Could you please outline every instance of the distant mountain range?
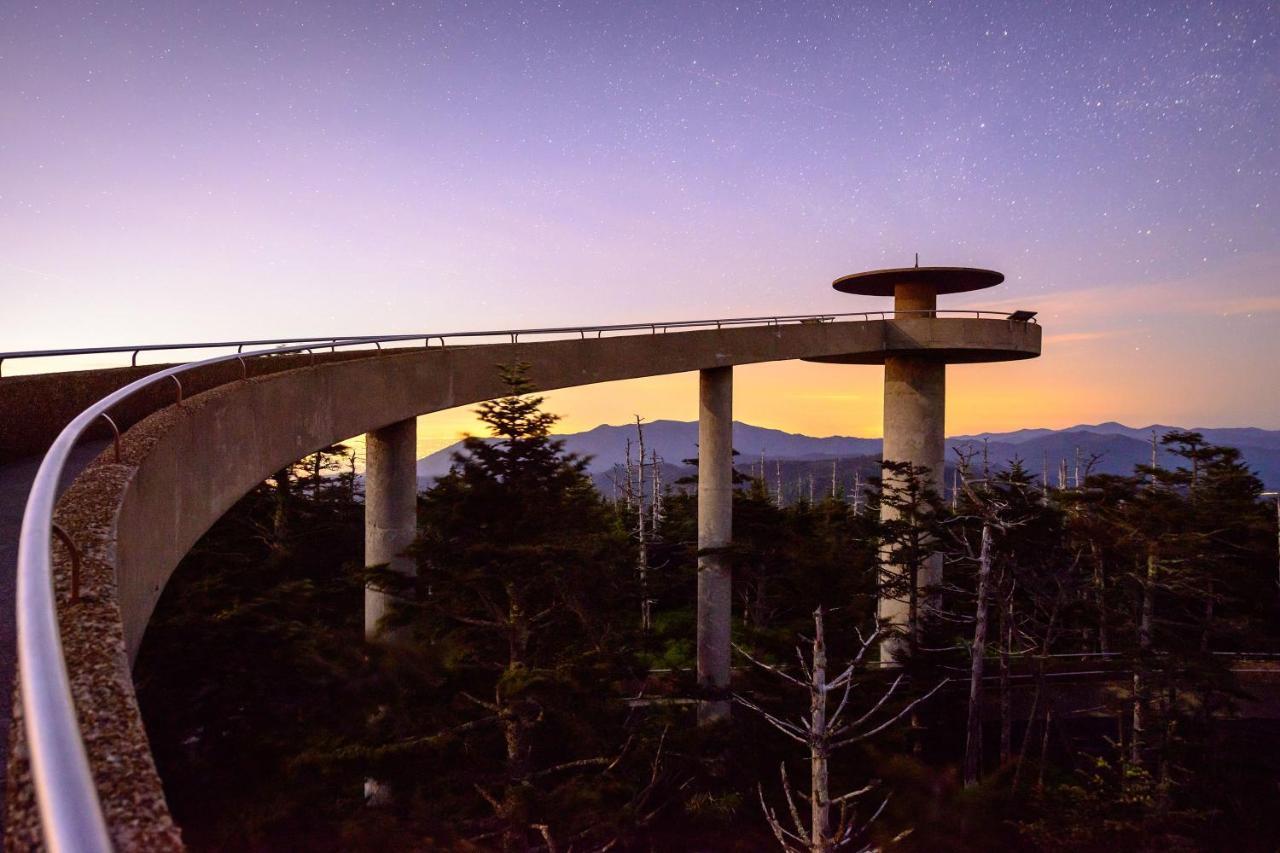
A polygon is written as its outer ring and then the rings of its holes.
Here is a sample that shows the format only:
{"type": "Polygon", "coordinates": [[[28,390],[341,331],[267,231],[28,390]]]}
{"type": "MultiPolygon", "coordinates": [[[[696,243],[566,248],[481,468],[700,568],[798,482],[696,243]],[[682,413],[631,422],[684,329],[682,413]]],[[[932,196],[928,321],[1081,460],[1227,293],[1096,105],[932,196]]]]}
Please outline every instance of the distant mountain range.
{"type": "MultiPolygon", "coordinates": [[[[1057,477],[1053,470],[1063,458],[1072,466],[1077,447],[1086,460],[1095,453],[1100,456],[1095,471],[1122,474],[1131,473],[1135,464],[1149,464],[1152,432],[1158,437],[1170,432],[1187,428],[1158,424],[1135,428],[1114,422],[1092,425],[1079,425],[1061,430],[1027,429],[1006,433],[982,433],[970,436],[956,436],[948,439],[948,445],[980,444],[986,438],[990,457],[1001,462],[1018,456],[1032,470],[1038,470],[1048,458],[1051,479],[1057,477]]],[[[1271,490],[1280,487],[1280,431],[1255,428],[1194,428],[1190,430],[1200,433],[1208,443],[1233,447],[1240,450],[1246,462],[1271,490]]],[[[1158,456],[1159,463],[1173,467],[1183,462],[1162,450],[1158,456]]]]}
{"type": "MultiPolygon", "coordinates": [[[[1072,470],[1077,450],[1085,461],[1096,455],[1095,472],[1125,474],[1150,461],[1150,439],[1153,429],[1158,436],[1180,427],[1157,425],[1136,428],[1113,422],[1060,429],[1024,429],[1011,432],[953,436],[947,440],[948,464],[955,462],[954,448],[971,447],[980,452],[984,439],[991,464],[1002,467],[1017,457],[1037,475],[1047,465],[1051,482],[1056,482],[1062,459],[1072,470]]],[[[795,482],[803,490],[805,477],[816,477],[830,485],[832,460],[837,461],[838,476],[842,481],[856,469],[864,476],[875,473],[882,444],[880,439],[835,436],[819,438],[734,422],[734,447],[739,453],[737,467],[745,472],[758,471],[762,453],[766,460],[766,473],[772,478],[778,463],[786,463],[782,479],[795,482]]],[[[1209,443],[1238,447],[1249,465],[1271,490],[1280,487],[1280,430],[1245,428],[1196,428],[1209,443]]],[[[584,432],[562,435],[567,450],[591,458],[589,470],[599,483],[607,483],[615,466],[625,461],[628,438],[635,445],[636,427],[603,425],[584,432]]],[[[645,450],[657,452],[672,476],[686,469],[682,461],[697,456],[697,423],[663,420],[644,423],[645,450]]],[[[420,459],[417,468],[419,482],[425,486],[448,471],[453,453],[461,449],[461,442],[420,459]]],[[[1173,456],[1161,453],[1160,464],[1175,464],[1173,456]]]]}

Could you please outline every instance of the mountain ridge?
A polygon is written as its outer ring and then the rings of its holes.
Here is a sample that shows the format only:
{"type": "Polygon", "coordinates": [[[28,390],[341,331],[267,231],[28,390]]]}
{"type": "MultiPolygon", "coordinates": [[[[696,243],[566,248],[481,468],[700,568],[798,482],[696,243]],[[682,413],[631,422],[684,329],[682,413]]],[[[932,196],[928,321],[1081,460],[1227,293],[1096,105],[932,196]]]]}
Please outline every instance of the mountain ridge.
{"type": "MultiPolygon", "coordinates": [[[[1082,424],[1059,430],[1040,428],[950,436],[947,440],[947,464],[956,462],[955,449],[967,447],[980,453],[983,440],[992,463],[1002,467],[1017,457],[1034,473],[1048,472],[1050,481],[1055,481],[1063,459],[1073,474],[1077,448],[1085,463],[1097,455],[1094,470],[1102,473],[1131,474],[1134,465],[1150,461],[1150,438],[1153,428],[1158,436],[1181,427],[1158,425],[1130,427],[1113,420],[1099,424],[1082,424]]],[[[808,461],[852,460],[880,456],[882,439],[845,436],[816,437],[733,421],[734,447],[739,453],[738,467],[757,464],[762,452],[767,460],[808,461]]],[[[1280,431],[1251,427],[1195,428],[1211,443],[1236,447],[1269,488],[1280,487],[1280,431]]],[[[625,459],[628,439],[635,453],[636,425],[599,425],[586,431],[556,435],[570,452],[591,457],[587,469],[594,475],[603,475],[625,459]]],[[[697,422],[664,419],[643,423],[647,453],[655,450],[664,462],[678,466],[697,454],[697,422]]],[[[418,460],[418,480],[428,482],[448,472],[453,454],[461,449],[461,441],[418,460]]],[[[1161,449],[1159,462],[1172,465],[1176,459],[1161,449]]]]}

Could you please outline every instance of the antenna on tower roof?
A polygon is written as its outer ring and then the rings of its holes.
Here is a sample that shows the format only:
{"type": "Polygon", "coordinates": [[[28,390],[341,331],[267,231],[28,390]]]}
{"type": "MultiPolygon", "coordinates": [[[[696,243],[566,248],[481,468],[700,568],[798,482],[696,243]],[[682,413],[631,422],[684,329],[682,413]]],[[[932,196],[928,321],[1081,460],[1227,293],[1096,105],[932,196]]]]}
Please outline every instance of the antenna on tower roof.
{"type": "Polygon", "coordinates": [[[915,268],[919,268],[919,255],[917,251],[915,254],[915,268]]]}

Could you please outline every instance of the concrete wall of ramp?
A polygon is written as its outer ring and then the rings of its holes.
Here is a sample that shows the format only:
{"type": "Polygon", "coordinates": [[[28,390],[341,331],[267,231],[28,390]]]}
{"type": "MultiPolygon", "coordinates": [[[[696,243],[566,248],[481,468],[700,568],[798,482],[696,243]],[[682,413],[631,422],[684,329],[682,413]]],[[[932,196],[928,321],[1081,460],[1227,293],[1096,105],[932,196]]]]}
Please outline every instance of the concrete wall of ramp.
{"type": "MultiPolygon", "coordinates": [[[[951,351],[997,346],[1008,358],[1033,357],[1040,351],[1040,327],[1002,320],[949,318],[783,325],[506,344],[391,350],[356,358],[318,358],[314,365],[225,384],[149,415],[126,433],[120,464],[109,450],[85,471],[60,502],[57,518],[85,553],[80,604],[68,604],[69,563],[60,557],[56,566],[63,644],[89,757],[113,837],[121,849],[166,849],[180,846],[180,837],[166,809],[128,675],[153,609],[174,568],[199,537],[243,495],[282,466],[335,442],[417,415],[494,398],[504,391],[495,367],[519,361],[529,362],[534,385],[544,390],[717,367],[793,359],[824,359],[872,362],[899,348],[935,348],[951,351]]],[[[23,848],[38,844],[39,828],[18,724],[10,759],[8,846],[23,848]]]]}
{"type": "MultiPolygon", "coordinates": [[[[157,364],[132,367],[106,368],[55,373],[9,376],[0,378],[0,437],[0,464],[44,453],[64,426],[80,412],[103,397],[135,380],[173,365],[157,364]]],[[[171,382],[164,382],[143,390],[118,406],[110,413],[120,429],[127,429],[151,413],[173,402],[176,388],[171,382]]],[[[315,355],[277,355],[252,361],[252,374],[257,376],[294,369],[307,364],[370,357],[374,352],[349,350],[315,355]]],[[[189,397],[242,377],[239,363],[232,362],[195,369],[182,376],[184,395],[189,397]]],[[[104,421],[91,426],[86,438],[111,438],[111,430],[104,421]]]]}

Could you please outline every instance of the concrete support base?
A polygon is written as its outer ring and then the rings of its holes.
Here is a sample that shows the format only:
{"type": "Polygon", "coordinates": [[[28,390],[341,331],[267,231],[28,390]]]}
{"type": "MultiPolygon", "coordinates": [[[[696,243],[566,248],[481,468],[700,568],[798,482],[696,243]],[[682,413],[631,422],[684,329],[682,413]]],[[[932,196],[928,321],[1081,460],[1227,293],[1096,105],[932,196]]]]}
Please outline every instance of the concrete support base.
{"type": "MultiPolygon", "coordinates": [[[[365,567],[384,566],[407,577],[416,574],[416,560],[405,553],[417,536],[416,419],[410,417],[367,434],[365,485],[365,567]]],[[[395,596],[369,585],[365,592],[365,635],[367,640],[377,639],[382,632],[381,622],[392,609],[395,596]]]]}
{"type": "MultiPolygon", "coordinates": [[[[698,546],[700,552],[728,547],[732,540],[732,367],[700,370],[698,480],[698,546]]],[[[731,654],[731,569],[727,555],[713,552],[701,554],[698,559],[697,624],[697,674],[699,686],[706,694],[725,697],[700,702],[699,723],[708,723],[728,716],[731,654]]]]}
{"type": "MultiPolygon", "coordinates": [[[[945,363],[925,355],[888,355],[885,361],[883,458],[887,461],[909,462],[917,467],[929,469],[929,476],[936,489],[942,480],[945,461],[945,363]]],[[[891,597],[882,593],[879,599],[878,617],[892,627],[906,633],[914,628],[909,623],[909,600],[904,596],[891,597]]],[[[931,556],[917,575],[917,589],[934,586],[942,581],[942,555],[931,556]]],[[[905,653],[907,643],[900,637],[892,637],[881,642],[881,660],[888,661],[905,653]]],[[[893,508],[884,505],[881,518],[887,520],[898,517],[893,508]]],[[[885,564],[885,571],[901,574],[906,568],[885,564]]],[[[917,608],[922,612],[932,604],[921,596],[917,608]]],[[[886,472],[885,487],[892,488],[892,480],[886,472]]]]}

